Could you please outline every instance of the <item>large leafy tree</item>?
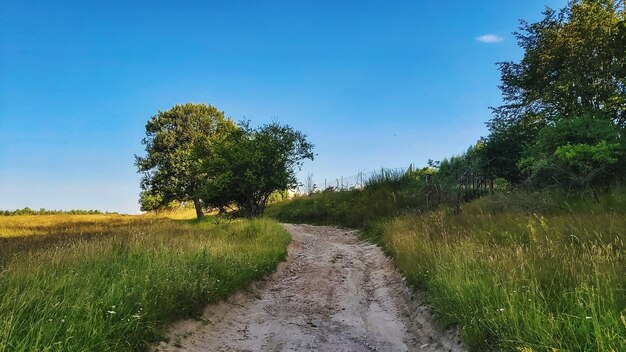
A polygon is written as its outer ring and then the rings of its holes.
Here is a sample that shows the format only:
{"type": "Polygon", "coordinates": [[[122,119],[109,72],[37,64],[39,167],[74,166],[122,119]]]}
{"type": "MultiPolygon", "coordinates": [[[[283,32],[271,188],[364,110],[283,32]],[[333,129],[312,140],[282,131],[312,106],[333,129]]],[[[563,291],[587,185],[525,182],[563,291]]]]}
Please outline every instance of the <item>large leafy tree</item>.
{"type": "Polygon", "coordinates": [[[520,31],[516,35],[520,46],[524,51],[524,56],[520,62],[499,62],[504,105],[493,109],[495,115],[488,124],[491,133],[485,142],[483,167],[488,173],[498,177],[503,177],[514,183],[523,180],[518,166],[521,159],[527,154],[526,149],[535,144],[540,131],[551,127],[565,119],[573,119],[588,114],[611,121],[617,129],[626,125],[626,18],[624,1],[606,0],[571,0],[563,10],[546,9],[543,20],[536,23],[521,22],[520,31]]]}
{"type": "Polygon", "coordinates": [[[308,142],[305,135],[288,126],[274,123],[252,129],[247,122],[242,122],[238,129],[231,131],[228,136],[222,139],[207,139],[199,147],[196,152],[208,177],[202,188],[202,200],[208,205],[218,208],[232,207],[239,215],[247,217],[256,217],[262,214],[272,193],[278,190],[283,190],[297,185],[295,172],[300,169],[305,159],[313,160],[312,144],[308,142]]]}
{"type": "Polygon", "coordinates": [[[626,18],[623,1],[607,0],[573,0],[561,11],[547,9],[544,13],[544,19],[536,23],[521,22],[520,32],[516,34],[520,47],[524,50],[524,58],[519,62],[499,62],[501,74],[504,105],[495,109],[495,116],[491,124],[493,128],[504,127],[511,123],[549,123],[563,117],[574,117],[590,112],[599,112],[621,124],[626,123],[626,18]]]}
{"type": "Polygon", "coordinates": [[[201,203],[200,191],[207,176],[201,168],[202,161],[198,159],[194,152],[196,146],[200,141],[217,140],[236,129],[236,125],[219,110],[211,105],[189,103],[177,105],[166,111],[160,111],[149,120],[146,125],[146,135],[142,142],[145,147],[146,156],[135,156],[137,169],[142,175],[141,186],[142,190],[140,201],[143,210],[154,210],[168,205],[173,201],[193,201],[198,218],[203,218],[203,207],[201,203]]]}

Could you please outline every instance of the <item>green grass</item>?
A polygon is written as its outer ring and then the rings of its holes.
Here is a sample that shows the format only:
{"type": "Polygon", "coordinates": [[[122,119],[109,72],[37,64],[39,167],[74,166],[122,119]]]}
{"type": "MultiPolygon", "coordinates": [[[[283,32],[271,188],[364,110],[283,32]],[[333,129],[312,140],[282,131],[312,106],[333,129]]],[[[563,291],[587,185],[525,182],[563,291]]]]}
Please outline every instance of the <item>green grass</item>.
{"type": "MultiPolygon", "coordinates": [[[[220,225],[146,217],[113,220],[109,218],[80,220],[63,217],[40,226],[30,225],[39,236],[17,236],[2,238],[4,251],[0,252],[0,351],[119,351],[142,350],[147,344],[160,338],[167,323],[199,313],[206,304],[223,298],[269,272],[284,258],[290,237],[280,225],[270,220],[240,221],[220,225]]],[[[13,226],[0,223],[0,230],[9,233],[13,226]]],[[[25,231],[22,225],[14,234],[25,231]]]]}
{"type": "Polygon", "coordinates": [[[311,221],[366,229],[371,239],[381,244],[410,282],[429,291],[434,310],[442,324],[459,326],[464,340],[471,350],[550,351],[626,351],[626,263],[624,242],[626,238],[626,192],[621,188],[602,196],[599,203],[582,198],[552,193],[523,193],[501,194],[483,198],[464,205],[459,215],[445,208],[433,211],[408,211],[400,205],[393,210],[392,190],[379,199],[365,191],[340,194],[317,195],[274,206],[269,213],[282,221],[311,221]],[[382,214],[377,214],[377,202],[388,204],[382,214]],[[333,207],[338,205],[342,216],[332,215],[333,207]],[[402,215],[389,219],[393,213],[402,215]],[[372,209],[367,209],[367,203],[373,204],[372,209]]]}
{"type": "MultiPolygon", "coordinates": [[[[266,216],[284,221],[299,223],[308,223],[324,225],[333,225],[364,229],[368,233],[376,228],[382,219],[390,219],[409,212],[421,211],[425,206],[425,199],[420,191],[420,185],[405,178],[398,180],[390,180],[389,177],[380,177],[369,181],[366,189],[324,193],[317,193],[312,195],[270,205],[266,210],[266,216]]],[[[371,236],[373,241],[379,237],[371,236]]]]}
{"type": "Polygon", "coordinates": [[[496,349],[514,350],[518,348],[529,347],[538,350],[587,351],[626,351],[624,324],[626,291],[624,245],[626,217],[612,213],[590,214],[577,213],[547,216],[509,213],[494,214],[476,211],[465,211],[460,217],[443,210],[425,215],[404,217],[393,221],[383,230],[383,243],[394,257],[397,265],[413,283],[426,288],[432,293],[432,303],[440,319],[450,324],[459,324],[465,341],[475,350],[496,349]]]}

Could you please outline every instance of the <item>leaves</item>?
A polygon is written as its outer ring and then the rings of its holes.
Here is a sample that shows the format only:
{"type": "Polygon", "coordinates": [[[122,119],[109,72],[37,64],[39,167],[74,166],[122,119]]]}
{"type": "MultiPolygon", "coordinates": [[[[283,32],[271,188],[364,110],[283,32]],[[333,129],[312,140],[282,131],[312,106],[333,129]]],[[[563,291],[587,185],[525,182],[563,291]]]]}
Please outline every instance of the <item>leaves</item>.
{"type": "Polygon", "coordinates": [[[220,140],[207,140],[197,148],[196,153],[203,162],[201,167],[209,175],[202,187],[202,200],[207,204],[217,208],[233,207],[241,216],[252,217],[261,215],[270,196],[274,191],[288,189],[297,185],[295,171],[299,169],[305,159],[313,159],[312,146],[307,140],[305,135],[288,126],[275,123],[262,126],[256,129],[250,128],[248,121],[243,121],[237,130],[231,131],[228,136],[220,140]]]}
{"type": "Polygon", "coordinates": [[[166,112],[159,112],[146,123],[146,137],[141,141],[145,146],[147,156],[136,156],[136,165],[142,176],[141,185],[142,191],[140,201],[143,210],[152,210],[166,206],[173,201],[187,201],[199,198],[198,193],[204,177],[199,170],[200,162],[193,153],[195,147],[199,142],[209,139],[218,139],[229,130],[236,129],[236,125],[220,111],[211,105],[189,103],[181,105],[176,105],[166,112]]]}
{"type": "Polygon", "coordinates": [[[494,117],[487,123],[490,133],[481,152],[481,168],[484,174],[504,178],[513,184],[518,184],[526,178],[537,184],[571,187],[574,179],[576,184],[606,183],[619,178],[615,164],[624,163],[624,155],[616,145],[623,145],[615,139],[626,125],[626,14],[623,1],[605,0],[573,0],[562,10],[547,9],[542,20],[535,23],[521,21],[517,37],[519,46],[524,50],[524,57],[518,62],[502,62],[498,64],[501,72],[503,105],[493,109],[494,117]]]}
{"type": "Polygon", "coordinates": [[[615,178],[616,164],[625,157],[626,146],[622,130],[609,120],[593,115],[588,114],[572,119],[560,119],[555,124],[547,126],[540,131],[534,145],[525,151],[525,156],[518,164],[519,168],[527,174],[530,181],[537,185],[544,185],[555,182],[571,187],[605,185],[615,178]]]}
{"type": "Polygon", "coordinates": [[[525,52],[523,59],[519,62],[503,62],[499,64],[502,76],[501,88],[505,105],[494,109],[495,117],[490,123],[492,130],[497,129],[498,125],[516,123],[537,119],[544,122],[550,122],[562,116],[576,116],[589,111],[603,112],[623,126],[626,122],[626,92],[624,88],[624,69],[626,62],[626,50],[624,50],[624,27],[625,15],[623,5],[611,0],[579,0],[571,2],[565,9],[558,12],[550,9],[546,10],[542,21],[530,24],[522,20],[520,27],[520,32],[516,34],[520,46],[525,52]]]}

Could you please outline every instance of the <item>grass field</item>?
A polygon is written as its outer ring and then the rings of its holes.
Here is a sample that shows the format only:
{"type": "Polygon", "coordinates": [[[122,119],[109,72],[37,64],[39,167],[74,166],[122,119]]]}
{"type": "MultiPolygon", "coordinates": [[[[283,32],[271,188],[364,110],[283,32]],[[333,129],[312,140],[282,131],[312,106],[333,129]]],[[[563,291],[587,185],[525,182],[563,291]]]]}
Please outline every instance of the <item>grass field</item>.
{"type": "MultiPolygon", "coordinates": [[[[381,178],[368,181],[367,187],[363,190],[348,190],[339,192],[317,193],[304,197],[298,197],[290,200],[272,204],[266,209],[266,216],[290,222],[345,226],[365,230],[368,234],[378,226],[382,219],[390,219],[400,215],[425,209],[426,200],[418,190],[421,185],[399,174],[400,175],[391,175],[390,179],[381,178]]],[[[372,236],[371,240],[377,240],[379,236],[372,236]]]]}
{"type": "Polygon", "coordinates": [[[0,216],[0,338],[0,351],[118,351],[141,350],[149,343],[159,338],[166,323],[198,313],[207,303],[221,299],[274,269],[278,262],[284,258],[290,237],[280,225],[270,220],[240,221],[217,225],[209,221],[199,223],[151,216],[93,215],[0,216]]]}
{"type": "Polygon", "coordinates": [[[364,228],[370,240],[380,243],[411,283],[429,291],[435,311],[443,324],[459,326],[464,340],[472,350],[553,351],[626,351],[626,263],[624,242],[626,238],[626,192],[619,190],[603,196],[600,203],[553,194],[502,194],[484,198],[464,205],[458,215],[445,208],[434,211],[416,211],[402,207],[398,191],[388,190],[384,196],[366,190],[332,194],[321,194],[272,206],[268,213],[282,221],[327,223],[364,228]],[[376,215],[375,207],[385,210],[376,215]],[[339,209],[339,215],[332,212],[334,208],[339,209]]]}

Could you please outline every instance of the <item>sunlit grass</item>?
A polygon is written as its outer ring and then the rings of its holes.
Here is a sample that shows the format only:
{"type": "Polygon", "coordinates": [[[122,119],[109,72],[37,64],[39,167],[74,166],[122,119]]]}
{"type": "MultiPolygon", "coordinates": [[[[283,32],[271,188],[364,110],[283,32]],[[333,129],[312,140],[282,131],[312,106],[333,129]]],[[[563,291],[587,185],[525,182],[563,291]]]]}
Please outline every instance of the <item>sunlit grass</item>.
{"type": "Polygon", "coordinates": [[[0,228],[13,236],[0,239],[0,351],[117,351],[142,349],[146,344],[157,339],[166,323],[197,313],[206,304],[224,297],[272,270],[284,256],[290,237],[280,225],[267,220],[239,221],[218,225],[208,222],[177,221],[153,216],[138,217],[105,215],[70,217],[63,214],[49,218],[45,216],[0,218],[0,228]]]}
{"type": "Polygon", "coordinates": [[[626,351],[626,263],[624,243],[626,239],[626,191],[622,188],[600,196],[599,201],[553,193],[524,193],[498,194],[463,205],[460,215],[445,208],[433,211],[421,210],[419,195],[412,199],[410,190],[379,190],[375,192],[357,191],[321,194],[271,206],[269,214],[282,221],[323,223],[362,228],[369,239],[381,244],[410,282],[430,292],[431,302],[440,320],[446,325],[458,325],[465,341],[473,351],[495,350],[534,351],[626,351]]]}
{"type": "Polygon", "coordinates": [[[116,226],[129,223],[137,219],[137,217],[125,215],[72,215],[61,214],[57,215],[31,215],[9,216],[0,216],[0,237],[11,237],[41,235],[68,234],[68,231],[72,233],[105,231],[112,226],[116,226]]]}
{"type": "Polygon", "coordinates": [[[614,214],[566,214],[549,216],[503,213],[495,215],[484,213],[465,213],[459,216],[442,211],[419,216],[408,216],[394,221],[384,228],[383,243],[395,258],[396,263],[410,281],[432,292],[432,303],[440,318],[450,324],[459,324],[465,340],[475,350],[530,347],[536,350],[583,351],[626,351],[624,316],[626,290],[624,246],[626,217],[614,214]]]}

